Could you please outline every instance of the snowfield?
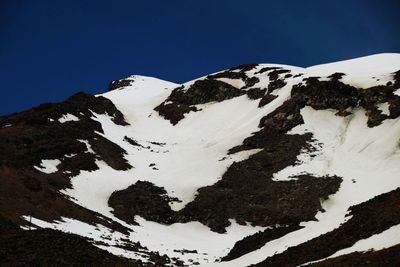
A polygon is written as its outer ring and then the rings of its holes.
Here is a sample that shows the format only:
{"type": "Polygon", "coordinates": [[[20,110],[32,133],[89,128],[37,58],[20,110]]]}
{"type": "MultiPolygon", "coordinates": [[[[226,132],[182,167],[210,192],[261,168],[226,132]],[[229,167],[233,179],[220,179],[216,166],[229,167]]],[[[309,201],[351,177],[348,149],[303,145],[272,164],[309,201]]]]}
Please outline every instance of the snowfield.
{"type": "MultiPolygon", "coordinates": [[[[371,128],[367,126],[367,117],[363,109],[354,110],[351,115],[344,117],[335,115],[336,110],[316,110],[308,106],[300,110],[305,123],[292,128],[289,134],[313,133],[312,145],[315,149],[312,156],[305,150],[298,157],[297,163],[274,174],[274,181],[290,180],[297,175],[308,173],[318,177],[336,175],[343,178],[339,191],[322,203],[324,211],[316,215],[317,221],[302,222],[303,228],[271,241],[260,248],[228,262],[219,262],[220,258],[226,255],[237,241],[266,228],[237,224],[233,219],[225,234],[214,233],[206,226],[198,222],[164,225],[136,217],[139,226],[129,224],[115,217],[107,202],[114,191],[123,190],[139,181],[148,181],[166,190],[169,196],[178,198],[181,202],[170,203],[172,210],[179,211],[195,198],[198,189],[216,183],[232,163],[244,160],[261,150],[254,149],[228,155],[228,150],[241,144],[246,137],[259,130],[258,126],[260,119],[280,107],[291,95],[292,86],[301,83],[304,78],[317,76],[323,79],[336,72],[346,73],[341,82],[360,88],[386,84],[394,78],[389,74],[400,69],[400,54],[382,54],[346,61],[303,68],[283,65],[261,64],[247,72],[248,76],[257,76],[261,80],[252,87],[265,87],[269,82],[268,76],[255,73],[266,67],[283,67],[290,70],[292,75],[302,74],[302,76],[289,78],[285,86],[272,92],[278,97],[260,109],[257,102],[244,95],[220,102],[202,104],[195,106],[201,111],[186,113],[184,119],[174,126],[153,109],[166,99],[174,88],[181,85],[145,76],[131,76],[132,84],[100,95],[111,100],[130,125],[124,126],[115,124],[110,116],[93,112],[92,118],[101,123],[104,133],[97,133],[126,150],[125,159],[134,167],[126,171],[116,171],[101,160],[95,161],[99,169],[95,171],[83,171],[71,179],[72,187],[61,192],[81,206],[94,211],[129,228],[131,232],[127,236],[100,225],[96,227],[68,218],[52,222],[32,218],[32,224],[41,227],[47,227],[74,233],[107,243],[109,246],[95,245],[114,254],[147,261],[143,254],[115,247],[125,238],[139,242],[150,250],[178,258],[190,265],[193,261],[205,266],[246,266],[260,262],[273,255],[335,229],[348,219],[346,215],[348,208],[400,187],[400,118],[384,120],[380,125],[371,128]],[[142,146],[134,146],[126,141],[125,136],[135,141],[142,146]],[[193,254],[176,252],[184,249],[198,251],[193,254]]],[[[351,247],[338,251],[330,257],[347,254],[356,251],[378,250],[399,244],[400,229],[398,224],[384,232],[359,241],[351,247]]],[[[56,172],[60,159],[43,159],[41,165],[34,168],[46,173],[56,172]]],[[[243,80],[238,79],[218,78],[222,81],[239,88],[244,86],[243,80]]],[[[74,115],[66,114],[59,119],[60,123],[78,120],[74,115]]],[[[379,108],[383,114],[390,115],[389,103],[382,103],[379,108]]],[[[86,144],[88,152],[95,153],[87,140],[78,140],[86,144]]],[[[184,84],[185,88],[191,85],[194,81],[184,84]]]]}

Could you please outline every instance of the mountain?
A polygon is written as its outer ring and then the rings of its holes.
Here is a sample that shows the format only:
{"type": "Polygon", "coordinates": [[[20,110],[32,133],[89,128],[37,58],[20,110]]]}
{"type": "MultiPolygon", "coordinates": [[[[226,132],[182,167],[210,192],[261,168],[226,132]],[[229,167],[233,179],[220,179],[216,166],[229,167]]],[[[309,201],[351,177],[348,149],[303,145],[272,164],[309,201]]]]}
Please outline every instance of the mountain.
{"type": "Polygon", "coordinates": [[[209,266],[301,266],[400,266],[400,54],[379,54],[366,57],[305,68],[273,64],[248,64],[211,74],[180,85],[154,78],[134,75],[111,83],[108,92],[98,95],[79,93],[60,103],[47,103],[26,111],[0,117],[0,204],[1,242],[0,257],[3,265],[63,265],[172,266],[194,265],[209,266]]]}

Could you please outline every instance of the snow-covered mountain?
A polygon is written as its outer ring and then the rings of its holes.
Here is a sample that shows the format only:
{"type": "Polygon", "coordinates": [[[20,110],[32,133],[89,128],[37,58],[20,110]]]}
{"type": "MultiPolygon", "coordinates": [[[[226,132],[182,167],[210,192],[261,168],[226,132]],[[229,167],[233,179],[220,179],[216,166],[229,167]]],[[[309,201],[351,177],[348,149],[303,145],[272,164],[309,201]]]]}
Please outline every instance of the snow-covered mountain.
{"type": "Polygon", "coordinates": [[[149,77],[135,75],[111,83],[108,92],[95,96],[79,93],[62,103],[48,104],[0,118],[1,238],[1,257],[4,264],[68,265],[77,263],[94,265],[169,266],[195,265],[208,266],[351,266],[355,265],[396,266],[400,261],[400,54],[380,54],[361,58],[306,68],[272,64],[257,64],[243,65],[193,80],[181,85],[149,77]]]}

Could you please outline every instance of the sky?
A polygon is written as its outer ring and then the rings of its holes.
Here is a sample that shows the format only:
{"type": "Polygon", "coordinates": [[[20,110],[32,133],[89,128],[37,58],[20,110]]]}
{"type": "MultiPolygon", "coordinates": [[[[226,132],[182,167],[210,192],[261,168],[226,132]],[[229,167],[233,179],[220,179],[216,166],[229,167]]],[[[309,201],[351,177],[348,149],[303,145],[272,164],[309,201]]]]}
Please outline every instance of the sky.
{"type": "Polygon", "coordinates": [[[148,0],[136,1],[42,0],[0,0],[0,116],[25,110],[45,102],[59,102],[80,91],[94,94],[106,91],[109,82],[134,74],[151,76],[170,81],[180,83],[214,72],[245,63],[279,63],[304,67],[385,52],[400,53],[400,0],[338,0],[332,1],[310,0],[305,1],[291,0],[282,1],[274,0],[148,0]]]}

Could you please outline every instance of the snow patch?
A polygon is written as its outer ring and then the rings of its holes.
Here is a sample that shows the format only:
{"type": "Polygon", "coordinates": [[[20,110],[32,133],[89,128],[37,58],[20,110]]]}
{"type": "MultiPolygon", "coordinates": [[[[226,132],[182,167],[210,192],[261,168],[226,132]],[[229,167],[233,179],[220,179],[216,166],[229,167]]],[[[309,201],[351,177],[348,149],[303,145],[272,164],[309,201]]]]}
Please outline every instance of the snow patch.
{"type": "Polygon", "coordinates": [[[325,77],[337,72],[343,73],[346,75],[342,77],[341,82],[360,88],[364,88],[381,85],[385,85],[392,80],[392,75],[388,74],[400,70],[400,54],[389,53],[385,54],[379,54],[348,60],[314,66],[306,68],[307,76],[314,76],[325,77]]]}
{"type": "Polygon", "coordinates": [[[87,149],[87,152],[90,153],[95,154],[94,150],[92,149],[90,144],[88,140],[78,139],[77,139],[78,141],[85,144],[87,149]]]}
{"type": "Polygon", "coordinates": [[[245,86],[246,85],[244,81],[241,79],[236,79],[222,78],[218,78],[215,80],[218,80],[233,86],[234,87],[239,89],[245,86]]]}
{"type": "Polygon", "coordinates": [[[383,103],[381,103],[377,105],[378,109],[380,110],[383,115],[387,115],[388,117],[390,114],[390,109],[389,111],[390,104],[387,102],[383,103]]]}
{"type": "Polygon", "coordinates": [[[34,168],[44,173],[49,174],[57,172],[58,170],[57,166],[61,163],[61,161],[57,159],[53,159],[51,160],[42,160],[40,166],[34,166],[34,168]]]}
{"type": "Polygon", "coordinates": [[[58,120],[60,123],[64,123],[70,121],[79,121],[79,118],[72,114],[66,113],[68,114],[61,115],[63,116],[58,119],[58,120]]]}

